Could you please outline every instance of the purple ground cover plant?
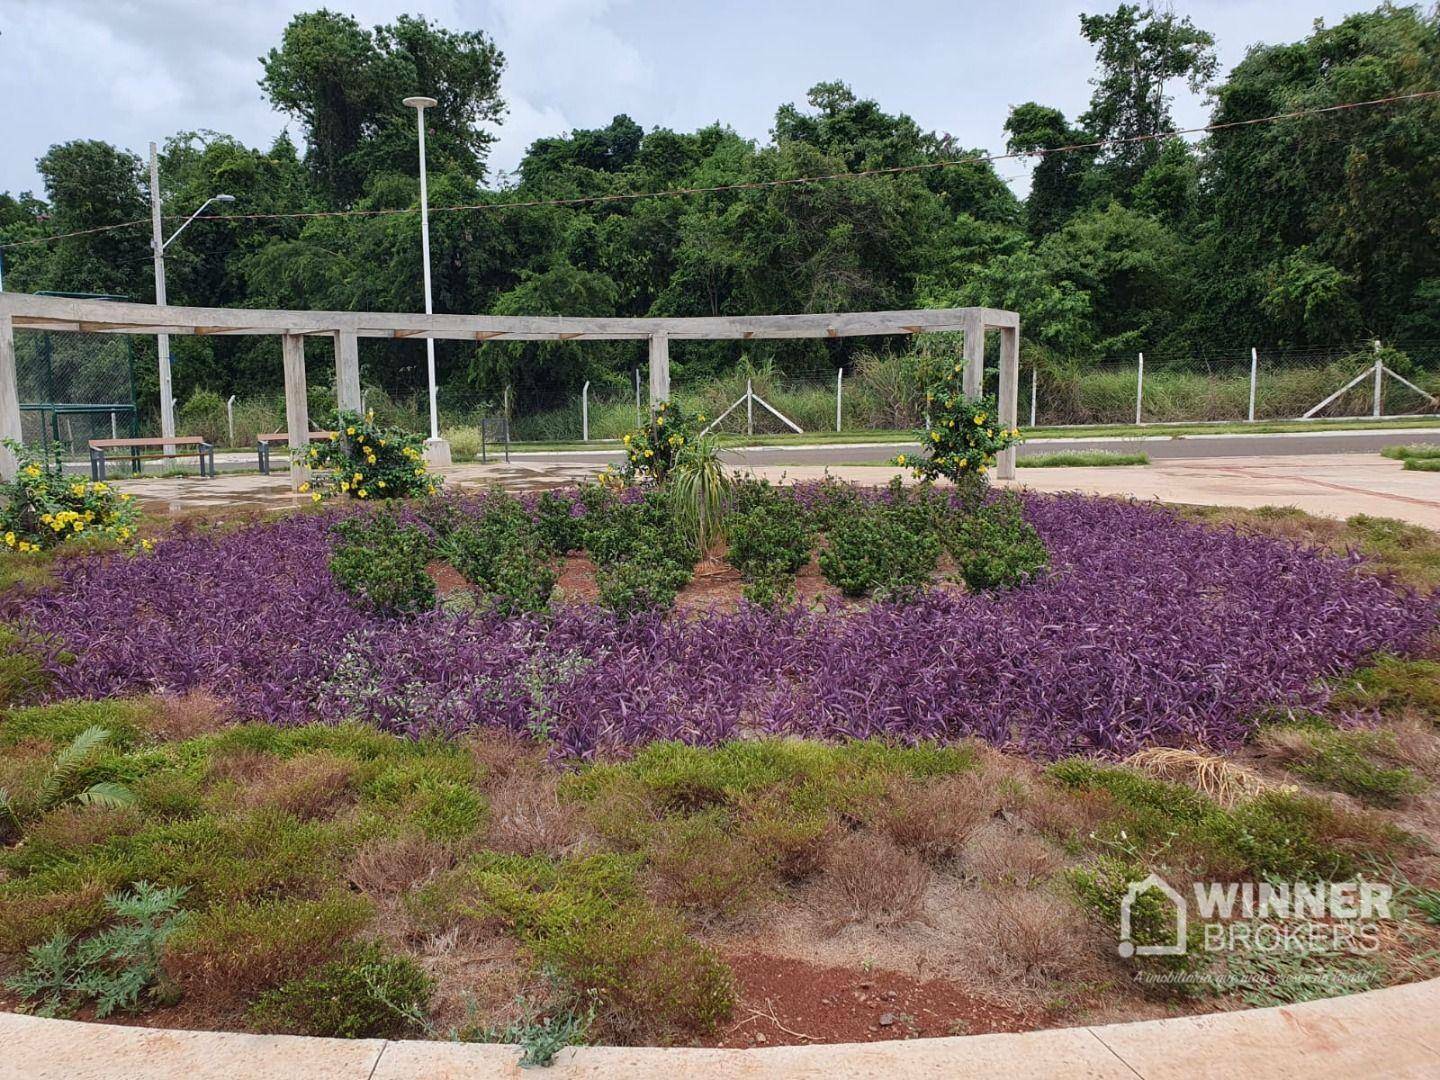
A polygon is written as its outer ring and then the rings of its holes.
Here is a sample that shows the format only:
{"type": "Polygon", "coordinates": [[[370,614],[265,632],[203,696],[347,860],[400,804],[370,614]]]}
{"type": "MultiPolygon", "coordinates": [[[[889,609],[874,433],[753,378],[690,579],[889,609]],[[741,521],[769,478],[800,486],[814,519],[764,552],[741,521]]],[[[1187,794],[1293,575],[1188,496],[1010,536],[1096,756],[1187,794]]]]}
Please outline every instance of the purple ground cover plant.
{"type": "MultiPolygon", "coordinates": [[[[1070,495],[1026,497],[1026,514],[1051,551],[1052,573],[1032,585],[988,596],[935,589],[911,604],[769,612],[748,605],[737,612],[619,620],[593,605],[563,605],[552,612],[511,617],[444,609],[396,620],[362,612],[337,587],[326,570],[331,514],[300,515],[222,535],[175,535],[146,557],[102,556],[65,560],[59,585],[42,593],[6,597],[4,616],[49,643],[56,696],[100,697],[204,688],[229,701],[239,716],[281,724],[359,720],[405,735],[445,734],[491,724],[549,739],[558,756],[586,758],[665,738],[705,744],[750,734],[950,740],[975,736],[1046,758],[1072,753],[1124,754],[1152,744],[1235,747],[1267,710],[1322,706],[1324,677],[1342,675],[1376,652],[1413,653],[1440,622],[1438,602],[1354,569],[1358,560],[1333,557],[1290,543],[1182,522],[1158,506],[1070,495]]],[[[794,493],[805,504],[827,496],[812,486],[794,493]]]]}

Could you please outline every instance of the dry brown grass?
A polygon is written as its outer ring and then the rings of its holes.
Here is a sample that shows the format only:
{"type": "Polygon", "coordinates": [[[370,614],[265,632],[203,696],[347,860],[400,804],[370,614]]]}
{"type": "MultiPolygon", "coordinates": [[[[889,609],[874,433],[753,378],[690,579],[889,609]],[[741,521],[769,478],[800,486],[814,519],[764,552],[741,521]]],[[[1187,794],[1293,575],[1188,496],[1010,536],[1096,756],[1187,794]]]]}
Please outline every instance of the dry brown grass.
{"type": "Polygon", "coordinates": [[[1083,932],[1086,917],[1073,906],[1044,891],[999,892],[977,915],[976,942],[985,966],[992,975],[1026,986],[1035,987],[1051,981],[1072,978],[1094,963],[1089,951],[1088,933],[1083,932]]]}
{"type": "Polygon", "coordinates": [[[770,860],[738,832],[730,816],[718,811],[687,816],[679,815],[660,822],[649,847],[648,889],[663,904],[680,908],[703,919],[714,920],[733,917],[751,904],[770,869],[770,860]]]}
{"type": "Polygon", "coordinates": [[[347,881],[355,888],[378,903],[394,902],[415,887],[427,883],[454,865],[455,857],[452,851],[441,843],[429,839],[417,832],[395,837],[378,837],[364,843],[355,851],[346,868],[347,881]]]}
{"type": "Polygon", "coordinates": [[[264,751],[246,748],[234,748],[213,755],[206,766],[206,779],[212,782],[230,781],[243,787],[255,782],[275,769],[283,760],[276,755],[264,751]]]}
{"type": "Polygon", "coordinates": [[[1111,794],[1104,791],[1070,790],[1051,784],[1038,792],[1022,812],[1023,819],[1039,831],[1063,842],[1085,838],[1102,825],[1124,815],[1111,794]]]}
{"type": "Polygon", "coordinates": [[[1160,780],[1182,784],[1195,789],[1224,806],[1229,807],[1280,786],[1272,783],[1253,771],[1221,757],[1184,749],[1164,747],[1151,747],[1131,755],[1124,763],[1160,780]]]}
{"type": "Polygon", "coordinates": [[[896,924],[912,921],[920,916],[925,892],[930,880],[930,869],[918,855],[899,846],[886,834],[871,830],[862,830],[846,835],[831,848],[824,879],[834,907],[842,921],[868,921],[896,924]]]}
{"type": "Polygon", "coordinates": [[[490,827],[486,845],[496,850],[525,855],[543,854],[560,855],[576,842],[580,809],[574,804],[560,801],[556,779],[552,774],[517,769],[505,775],[490,791],[490,827]]]}
{"type": "Polygon", "coordinates": [[[1393,737],[1393,742],[1386,750],[1386,756],[1397,764],[1407,766],[1431,778],[1440,777],[1440,737],[1436,733],[1434,725],[1422,718],[1415,716],[1405,716],[1388,724],[1386,729],[1393,737]]]}
{"type": "Polygon", "coordinates": [[[464,735],[460,741],[481,771],[481,779],[487,783],[502,780],[517,772],[537,772],[545,765],[545,753],[533,742],[505,729],[477,729],[464,735]]]}
{"type": "Polygon", "coordinates": [[[352,785],[357,769],[356,763],[327,751],[317,751],[279,762],[268,771],[254,778],[243,794],[242,803],[249,808],[275,807],[302,820],[314,820],[332,817],[353,803],[355,796],[352,785]]]}
{"type": "Polygon", "coordinates": [[[1062,858],[1054,848],[1038,837],[1024,834],[1004,822],[996,821],[976,831],[964,850],[961,862],[964,872],[987,884],[998,884],[1028,889],[1050,877],[1062,864],[1062,858]]]}
{"type": "Polygon", "coordinates": [[[151,699],[153,708],[146,719],[146,728],[154,738],[167,742],[183,741],[221,730],[235,722],[224,702],[205,691],[196,690],[180,696],[157,696],[151,699]]]}
{"type": "Polygon", "coordinates": [[[978,772],[969,772],[934,780],[896,780],[888,788],[881,824],[894,841],[931,862],[951,858],[959,853],[972,833],[993,815],[997,807],[995,784],[978,772]]]}

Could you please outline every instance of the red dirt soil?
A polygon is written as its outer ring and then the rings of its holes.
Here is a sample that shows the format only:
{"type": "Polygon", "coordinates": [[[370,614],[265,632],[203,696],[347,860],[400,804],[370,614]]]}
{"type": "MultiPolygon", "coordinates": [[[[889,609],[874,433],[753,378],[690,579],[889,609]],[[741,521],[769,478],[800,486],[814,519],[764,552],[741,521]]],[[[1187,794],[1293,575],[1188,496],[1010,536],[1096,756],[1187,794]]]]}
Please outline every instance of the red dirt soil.
{"type": "Polygon", "coordinates": [[[1021,1012],[974,996],[957,983],[939,979],[921,981],[890,971],[820,966],[794,959],[745,954],[726,958],[736,981],[737,1003],[732,1020],[703,1045],[730,1048],[870,1041],[1031,1030],[1036,1023],[1021,1012]]]}

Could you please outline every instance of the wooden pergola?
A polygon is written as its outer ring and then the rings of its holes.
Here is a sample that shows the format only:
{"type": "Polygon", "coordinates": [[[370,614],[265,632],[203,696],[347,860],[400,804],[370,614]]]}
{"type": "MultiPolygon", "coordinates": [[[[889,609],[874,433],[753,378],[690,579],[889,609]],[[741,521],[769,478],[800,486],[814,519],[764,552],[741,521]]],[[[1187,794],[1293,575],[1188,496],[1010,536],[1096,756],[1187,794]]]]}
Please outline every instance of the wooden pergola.
{"type": "MultiPolygon", "coordinates": [[[[902,335],[951,330],[964,333],[964,390],[977,397],[982,389],[985,331],[1000,332],[999,422],[1014,426],[1018,417],[1019,314],[985,307],[823,314],[676,318],[557,317],[231,309],[166,306],[0,292],[0,438],[22,439],[13,330],[123,334],[215,335],[267,335],[281,338],[292,485],[297,488],[309,475],[303,448],[310,440],[303,344],[308,336],[334,338],[337,406],[355,412],[361,409],[358,338],[494,341],[647,340],[649,344],[649,387],[651,406],[670,397],[669,340],[734,340],[902,335]]],[[[16,468],[14,454],[0,448],[0,477],[13,478],[16,468]]],[[[1002,453],[997,475],[1014,478],[1014,449],[1002,453]]]]}

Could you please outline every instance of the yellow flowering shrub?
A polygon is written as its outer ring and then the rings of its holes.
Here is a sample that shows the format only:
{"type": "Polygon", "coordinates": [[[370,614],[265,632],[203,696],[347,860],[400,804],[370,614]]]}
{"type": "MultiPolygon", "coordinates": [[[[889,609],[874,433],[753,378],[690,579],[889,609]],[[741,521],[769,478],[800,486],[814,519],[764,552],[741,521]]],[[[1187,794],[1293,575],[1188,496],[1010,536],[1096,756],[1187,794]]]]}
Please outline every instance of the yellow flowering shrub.
{"type": "Polygon", "coordinates": [[[372,410],[363,416],[353,413],[340,413],[337,438],[328,442],[311,443],[307,459],[314,473],[310,482],[302,487],[317,502],[327,497],[342,496],[364,500],[412,497],[434,494],[443,480],[428,471],[423,457],[424,438],[416,434],[377,427],[372,410]]]}
{"type": "Polygon", "coordinates": [[[98,536],[121,543],[137,541],[138,509],[129,495],[118,493],[109,484],[62,473],[59,461],[47,462],[41,454],[7,439],[5,445],[15,453],[19,465],[15,480],[0,485],[0,498],[5,502],[0,511],[0,537],[8,549],[24,553],[43,551],[79,536],[98,536]]]}
{"type": "Polygon", "coordinates": [[[663,483],[686,446],[697,438],[696,427],[701,418],[690,418],[676,402],[660,402],[645,425],[623,436],[622,442],[627,455],[623,469],[626,480],[632,480],[639,476],[647,476],[659,483],[663,483]]]}
{"type": "Polygon", "coordinates": [[[895,463],[911,468],[917,478],[933,479],[943,477],[956,482],[982,483],[988,470],[994,466],[998,453],[1022,441],[1018,428],[1001,426],[994,397],[970,398],[963,393],[963,364],[957,363],[944,372],[926,394],[932,427],[919,435],[923,449],[920,455],[899,455],[895,463]]]}

